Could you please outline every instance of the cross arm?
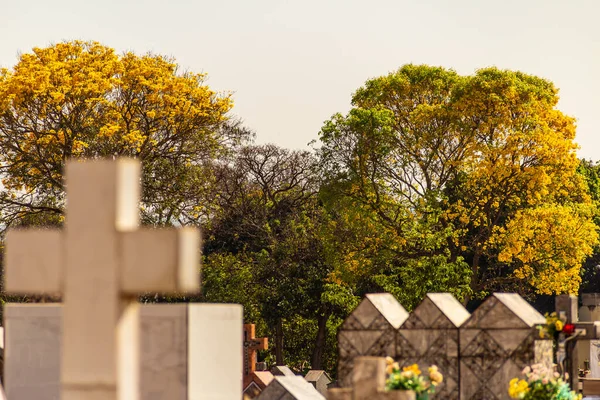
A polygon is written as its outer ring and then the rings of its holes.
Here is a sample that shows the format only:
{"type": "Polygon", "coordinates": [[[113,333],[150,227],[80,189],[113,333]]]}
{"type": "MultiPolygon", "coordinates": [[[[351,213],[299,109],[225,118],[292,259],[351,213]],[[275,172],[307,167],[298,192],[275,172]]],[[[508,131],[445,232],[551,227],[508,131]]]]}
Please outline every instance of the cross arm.
{"type": "Polygon", "coordinates": [[[264,350],[268,349],[268,338],[254,338],[249,341],[249,347],[250,349],[259,350],[264,350]]]}
{"type": "Polygon", "coordinates": [[[145,292],[195,292],[199,291],[200,241],[200,234],[198,230],[193,228],[181,228],[179,229],[142,229],[135,231],[121,233],[121,270],[120,287],[123,292],[135,295],[145,292]]]}
{"type": "Polygon", "coordinates": [[[4,287],[6,292],[17,294],[59,293],[61,291],[64,253],[62,246],[62,233],[58,230],[31,230],[17,229],[7,231],[5,242],[5,260],[4,287]]]}
{"type": "Polygon", "coordinates": [[[574,329],[574,334],[577,334],[576,340],[593,340],[600,339],[600,321],[596,321],[594,322],[578,322],[574,323],[575,331],[574,329]]]}

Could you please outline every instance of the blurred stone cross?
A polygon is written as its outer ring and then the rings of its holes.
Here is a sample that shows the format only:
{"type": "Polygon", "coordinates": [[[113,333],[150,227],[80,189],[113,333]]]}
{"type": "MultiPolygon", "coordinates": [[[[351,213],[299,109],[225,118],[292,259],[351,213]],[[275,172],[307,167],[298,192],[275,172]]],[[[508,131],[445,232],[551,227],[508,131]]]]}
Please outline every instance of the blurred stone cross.
{"type": "Polygon", "coordinates": [[[140,162],[130,159],[117,160],[69,161],[66,166],[65,177],[67,201],[64,230],[22,229],[10,230],[6,236],[5,290],[10,293],[21,294],[62,293],[64,307],[61,376],[61,400],[139,400],[139,306],[136,300],[139,294],[147,292],[190,292],[199,290],[199,232],[194,229],[155,229],[139,228],[140,162]]]}
{"type": "Polygon", "coordinates": [[[255,371],[257,359],[256,354],[257,350],[266,350],[268,347],[268,338],[255,338],[255,324],[244,324],[244,339],[243,344],[244,348],[243,365],[243,387],[245,388],[252,380],[252,373],[255,371]]]}

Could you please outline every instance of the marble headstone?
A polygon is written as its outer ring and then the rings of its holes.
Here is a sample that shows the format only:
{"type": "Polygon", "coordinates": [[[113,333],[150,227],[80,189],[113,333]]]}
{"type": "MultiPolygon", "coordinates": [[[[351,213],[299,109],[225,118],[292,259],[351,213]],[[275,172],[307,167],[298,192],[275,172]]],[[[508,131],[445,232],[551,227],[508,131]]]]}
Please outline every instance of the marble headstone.
{"type": "MultiPolygon", "coordinates": [[[[153,304],[141,306],[141,372],[140,387],[142,400],[222,400],[239,397],[242,389],[242,307],[238,305],[214,304],[153,304]]],[[[5,308],[6,347],[5,352],[5,387],[8,398],[12,400],[59,400],[60,390],[60,370],[62,306],[58,304],[7,304],[5,308]]]]}

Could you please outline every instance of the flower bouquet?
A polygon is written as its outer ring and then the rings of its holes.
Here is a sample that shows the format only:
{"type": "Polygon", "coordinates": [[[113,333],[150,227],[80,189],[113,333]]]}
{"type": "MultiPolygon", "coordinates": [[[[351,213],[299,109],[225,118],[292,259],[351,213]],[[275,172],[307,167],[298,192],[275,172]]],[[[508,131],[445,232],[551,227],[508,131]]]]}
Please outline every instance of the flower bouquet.
{"type": "Polygon", "coordinates": [[[510,381],[508,392],[510,397],[514,399],[533,400],[581,400],[582,396],[571,390],[567,382],[562,379],[559,374],[545,367],[541,364],[536,364],[525,368],[522,372],[524,379],[515,378],[510,381]]]}
{"type": "Polygon", "coordinates": [[[556,312],[549,313],[551,314],[546,313],[545,316],[546,320],[546,324],[537,327],[539,331],[539,335],[541,339],[552,339],[556,340],[558,335],[564,328],[564,324],[562,320],[557,316],[556,312]]]}
{"type": "Polygon", "coordinates": [[[443,381],[443,376],[435,366],[428,367],[428,376],[423,376],[417,364],[406,367],[400,368],[399,364],[390,357],[386,357],[387,369],[386,389],[389,391],[393,390],[406,391],[411,391],[415,392],[417,400],[428,400],[430,395],[435,393],[435,387],[443,381]]]}

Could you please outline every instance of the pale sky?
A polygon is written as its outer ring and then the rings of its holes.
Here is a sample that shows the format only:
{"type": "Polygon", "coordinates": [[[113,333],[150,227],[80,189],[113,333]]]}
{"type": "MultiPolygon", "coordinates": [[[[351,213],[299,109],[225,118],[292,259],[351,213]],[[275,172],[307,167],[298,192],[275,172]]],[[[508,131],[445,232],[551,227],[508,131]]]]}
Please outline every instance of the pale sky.
{"type": "Polygon", "coordinates": [[[234,92],[234,113],[256,132],[258,143],[272,142],[288,148],[305,149],[309,141],[316,139],[323,122],[336,112],[347,112],[351,94],[369,78],[384,75],[407,63],[438,65],[454,69],[461,74],[470,74],[479,68],[490,66],[517,70],[551,79],[560,90],[560,110],[578,119],[577,142],[581,145],[580,156],[600,161],[600,0],[415,0],[411,1],[391,0],[195,0],[0,0],[0,66],[13,67],[19,53],[65,40],[77,39],[98,41],[119,51],[151,52],[173,56],[184,69],[210,74],[208,83],[214,90],[234,92]]]}

